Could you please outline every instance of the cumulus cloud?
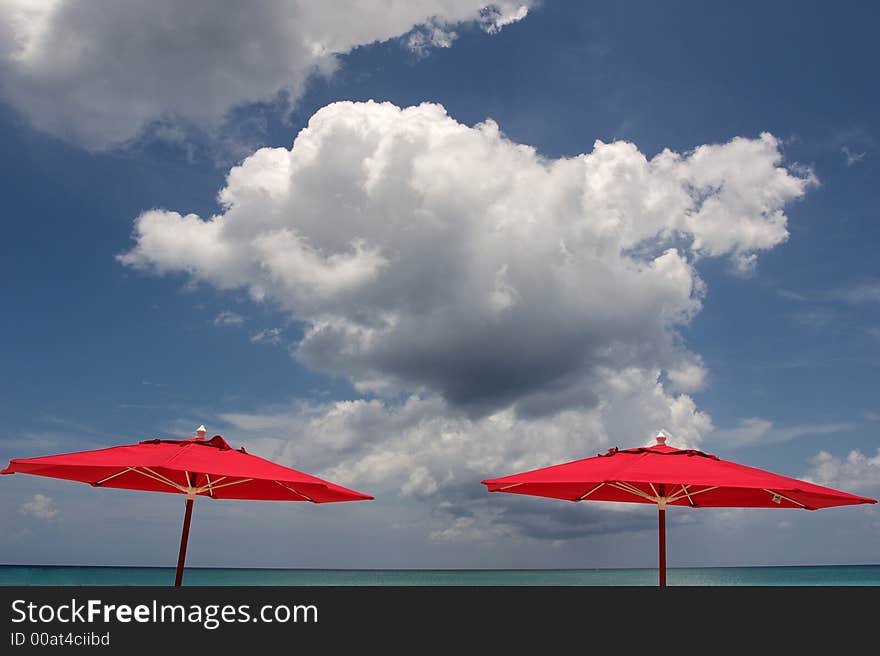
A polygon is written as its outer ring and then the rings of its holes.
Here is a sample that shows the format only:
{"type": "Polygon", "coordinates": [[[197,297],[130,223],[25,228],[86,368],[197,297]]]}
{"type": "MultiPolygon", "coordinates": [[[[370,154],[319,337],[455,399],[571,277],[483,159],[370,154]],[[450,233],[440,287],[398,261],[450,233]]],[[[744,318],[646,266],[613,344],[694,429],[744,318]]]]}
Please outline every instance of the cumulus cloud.
{"type": "Polygon", "coordinates": [[[263,0],[247,3],[206,0],[154,0],[146,3],[133,0],[51,1],[0,0],[0,88],[3,98],[41,130],[91,148],[101,148],[131,140],[148,128],[178,139],[180,128],[210,130],[220,127],[234,108],[258,102],[279,102],[290,107],[301,94],[309,75],[330,73],[339,65],[338,57],[356,47],[405,35],[414,30],[423,36],[417,48],[448,46],[454,37],[448,26],[474,22],[490,34],[526,16],[531,0],[415,0],[392,3],[374,1],[294,2],[287,0],[263,0]]]}
{"type": "Polygon", "coordinates": [[[366,398],[270,412],[241,413],[225,417],[240,433],[267,440],[260,452],[321,468],[326,477],[376,492],[391,491],[413,502],[429,496],[440,518],[437,539],[466,534],[474,516],[492,519],[497,530],[548,536],[565,534],[572,515],[548,509],[550,519],[540,524],[492,507],[479,479],[589,455],[609,447],[644,443],[661,426],[676,445],[696,446],[713,425],[688,394],[704,387],[707,373],[700,356],[687,350],[680,332],[700,310],[705,285],[695,269],[704,257],[729,257],[740,267],[753,266],[757,255],[787,239],[785,205],[805,194],[813,175],[784,167],[777,139],[768,134],[647,157],[631,142],[595,143],[589,153],[550,161],[530,147],[508,141],[491,119],[470,128],[455,121],[437,104],[400,108],[390,104],[342,102],[317,111],[291,148],[261,149],[231,170],[219,196],[222,212],[206,218],[157,208],[136,218],[132,249],[118,257],[123,264],[158,274],[181,274],[223,290],[244,290],[255,300],[276,305],[304,328],[302,339],[291,348],[295,359],[313,369],[347,377],[366,398]]]}
{"type": "Polygon", "coordinates": [[[702,360],[698,355],[694,355],[690,358],[682,358],[681,362],[674,365],[670,365],[667,370],[667,375],[670,383],[671,389],[679,391],[690,392],[696,392],[704,389],[706,383],[707,371],[703,364],[702,360]]]}
{"type": "Polygon", "coordinates": [[[136,218],[134,248],[120,257],[125,264],[160,273],[184,273],[225,290],[245,288],[254,299],[272,301],[308,327],[294,355],[307,366],[350,378],[360,390],[395,393],[403,390],[441,394],[450,403],[480,415],[516,402],[519,414],[539,414],[574,405],[594,406],[609,376],[630,369],[667,371],[673,387],[686,392],[701,388],[705,377],[701,360],[682,347],[676,333],[700,310],[703,285],[693,265],[701,257],[725,255],[745,264],[787,238],[784,204],[801,196],[812,180],[783,168],[777,141],[771,135],[701,146],[684,155],[666,150],[649,160],[630,142],[596,143],[591,153],[548,161],[529,147],[507,141],[492,120],[470,128],[451,119],[438,104],[401,109],[389,104],[342,102],[320,109],[290,148],[261,149],[232,170],[219,196],[224,212],[208,218],[155,209],[136,218]]]}
{"type": "Polygon", "coordinates": [[[281,411],[225,414],[221,418],[240,432],[270,440],[262,447],[284,463],[308,462],[328,475],[354,484],[389,486],[409,496],[428,496],[442,488],[452,489],[483,474],[546,466],[571,454],[594,455],[610,446],[629,446],[612,442],[604,427],[610,423],[627,435],[640,435],[637,426],[667,425],[671,443],[684,447],[698,444],[701,434],[711,429],[711,420],[687,396],[669,397],[658,383],[651,385],[650,374],[630,372],[634,380],[638,375],[638,384],[626,389],[610,387],[600,406],[590,409],[570,409],[545,417],[519,418],[510,407],[476,419],[459,412],[439,397],[411,396],[401,403],[377,399],[361,399],[314,405],[301,402],[281,411]],[[632,418],[632,432],[624,422],[624,417],[632,418]]]}
{"type": "MultiPolygon", "coordinates": [[[[435,539],[471,538],[467,526],[490,526],[490,532],[554,540],[565,534],[581,536],[606,531],[607,517],[599,511],[572,510],[561,502],[545,507],[539,519],[535,508],[521,499],[509,500],[487,495],[480,479],[602,453],[610,446],[632,447],[649,437],[648,426],[667,426],[671,444],[684,447],[697,445],[702,434],[711,430],[711,420],[686,396],[671,397],[656,380],[658,373],[630,372],[624,385],[610,379],[598,407],[563,410],[549,416],[520,418],[510,407],[477,419],[465,415],[436,395],[429,398],[411,396],[401,403],[381,399],[340,401],[317,404],[298,402],[288,407],[254,413],[231,413],[221,416],[236,435],[248,435],[247,449],[296,468],[306,462],[323,477],[368,490],[379,496],[413,501],[432,499],[435,539]],[[619,443],[621,434],[634,443],[619,443]]],[[[635,523],[642,522],[640,510],[627,506],[612,509],[610,503],[606,509],[630,512],[635,523]]]]}
{"type": "Polygon", "coordinates": [[[20,513],[44,520],[50,520],[58,516],[59,511],[54,505],[52,498],[41,494],[35,494],[30,500],[22,504],[19,509],[20,513]]]}
{"type": "Polygon", "coordinates": [[[819,484],[850,491],[867,491],[880,489],[880,448],[874,456],[867,455],[858,450],[853,450],[843,459],[824,451],[819,452],[811,461],[813,466],[805,476],[806,479],[819,484]]]}

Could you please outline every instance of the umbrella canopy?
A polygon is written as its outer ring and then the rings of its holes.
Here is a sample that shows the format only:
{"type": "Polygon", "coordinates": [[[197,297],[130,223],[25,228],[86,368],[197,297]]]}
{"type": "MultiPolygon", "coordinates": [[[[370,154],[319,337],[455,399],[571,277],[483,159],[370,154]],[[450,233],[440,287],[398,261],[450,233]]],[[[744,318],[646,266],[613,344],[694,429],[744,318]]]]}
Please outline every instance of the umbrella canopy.
{"type": "Polygon", "coordinates": [[[247,453],[244,448],[234,449],[219,435],[205,440],[205,427],[200,427],[195,438],[179,440],[152,439],[135,444],[96,450],[24,459],[12,459],[2,474],[22,473],[83,482],[95,487],[107,487],[182,494],[187,498],[181,548],[175,585],[180,585],[193,501],[197,495],[218,499],[241,499],[287,501],[305,501],[316,503],[369,500],[374,497],[360,493],[247,453]]]}
{"type": "Polygon", "coordinates": [[[112,447],[98,450],[12,460],[2,474],[23,473],[84,482],[94,486],[185,494],[223,499],[237,499],[303,501],[318,503],[373,499],[368,495],[362,494],[247,453],[244,448],[234,449],[218,434],[208,440],[199,437],[182,440],[146,440],[137,444],[112,447]]]}
{"type": "Polygon", "coordinates": [[[665,510],[666,506],[793,508],[811,510],[828,507],[870,503],[877,503],[875,499],[853,495],[830,488],[727,461],[698,450],[673,448],[665,444],[666,436],[657,435],[657,445],[621,450],[613,448],[606,453],[593,457],[482,482],[490,492],[504,492],[561,499],[571,501],[602,501],[657,504],[659,511],[660,549],[660,584],[665,586],[665,510]]]}

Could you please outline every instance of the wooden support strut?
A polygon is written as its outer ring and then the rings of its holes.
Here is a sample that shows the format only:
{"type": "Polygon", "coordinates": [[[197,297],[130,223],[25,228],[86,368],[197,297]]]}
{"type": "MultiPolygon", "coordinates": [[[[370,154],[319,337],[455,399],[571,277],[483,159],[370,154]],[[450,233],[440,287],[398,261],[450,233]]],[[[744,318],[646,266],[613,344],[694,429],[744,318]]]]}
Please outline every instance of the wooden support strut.
{"type": "MultiPolygon", "coordinates": [[[[194,486],[190,482],[190,474],[185,472],[188,488],[183,526],[174,586],[181,587],[191,520],[195,494],[194,486]]],[[[193,484],[197,478],[197,475],[193,475],[193,484]]]]}
{"type": "Polygon", "coordinates": [[[665,485],[659,483],[658,498],[663,500],[658,506],[659,552],[659,587],[666,587],[666,538],[665,507],[666,505],[664,497],[665,493],[665,485]]]}

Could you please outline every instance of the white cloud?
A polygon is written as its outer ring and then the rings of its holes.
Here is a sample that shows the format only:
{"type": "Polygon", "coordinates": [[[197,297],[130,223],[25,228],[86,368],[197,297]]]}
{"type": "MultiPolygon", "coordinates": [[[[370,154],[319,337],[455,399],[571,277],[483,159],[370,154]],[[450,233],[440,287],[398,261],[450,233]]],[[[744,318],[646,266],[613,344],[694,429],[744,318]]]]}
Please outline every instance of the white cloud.
{"type": "Polygon", "coordinates": [[[281,335],[281,329],[277,328],[270,328],[261,330],[253,334],[250,338],[250,343],[255,343],[276,345],[280,344],[282,340],[281,335]]]}
{"type": "Polygon", "coordinates": [[[224,310],[217,315],[213,320],[214,326],[239,326],[243,324],[245,320],[244,317],[234,312],[228,310],[224,310]]]}
{"type": "Polygon", "coordinates": [[[842,153],[844,154],[847,166],[851,166],[863,160],[866,156],[866,152],[855,151],[851,149],[847,146],[843,146],[841,149],[842,153]]]}
{"type": "MultiPolygon", "coordinates": [[[[568,409],[540,417],[522,418],[508,408],[480,418],[469,417],[436,396],[424,399],[414,395],[400,403],[375,399],[331,402],[322,404],[296,403],[289,407],[254,413],[232,413],[221,416],[250,451],[297,468],[307,463],[318,475],[402,503],[430,498],[436,539],[472,539],[465,528],[473,523],[468,518],[478,515],[482,526],[490,531],[524,533],[533,537],[556,537],[560,531],[595,531],[590,521],[577,530],[564,526],[573,519],[566,508],[546,508],[540,520],[533,516],[534,508],[489,497],[479,482],[484,478],[594,455],[612,446],[627,447],[646,442],[656,426],[668,426],[671,444],[683,447],[696,446],[702,433],[712,430],[710,417],[698,411],[689,396],[669,396],[657,381],[658,373],[629,372],[628,385],[609,383],[600,403],[592,409],[568,409]]],[[[632,511],[631,507],[611,508],[607,510],[632,511]]]]}
{"type": "Polygon", "coordinates": [[[711,442],[722,444],[728,448],[736,448],[760,443],[764,444],[787,442],[802,437],[817,435],[827,435],[847,431],[854,428],[854,424],[843,423],[807,424],[782,427],[778,427],[770,420],[758,417],[742,419],[737,427],[718,430],[712,433],[711,442]]]}
{"type": "Polygon", "coordinates": [[[880,487],[880,448],[872,458],[858,450],[852,450],[845,459],[837,457],[826,451],[822,451],[812,458],[813,468],[805,475],[806,479],[819,484],[848,491],[860,491],[875,490],[880,487]]]}
{"type": "Polygon", "coordinates": [[[219,196],[224,212],[208,219],[164,210],[145,211],[135,222],[135,248],[120,257],[125,264],[162,273],[184,273],[222,289],[246,289],[254,299],[272,301],[308,327],[294,354],[304,365],[349,378],[363,391],[435,393],[480,415],[516,402],[517,413],[538,414],[566,407],[595,405],[611,373],[625,381],[627,370],[665,370],[676,390],[700,389],[706,376],[699,358],[683,349],[676,332],[700,310],[703,285],[691,263],[701,257],[727,255],[740,262],[787,239],[783,206],[803,194],[812,176],[797,176],[782,167],[777,141],[770,135],[701,147],[683,155],[666,150],[649,160],[632,143],[596,143],[590,154],[547,161],[531,148],[506,140],[492,120],[470,128],[450,119],[441,106],[428,104],[401,109],[390,104],[341,102],[318,111],[290,148],[261,149],[232,170],[219,196]]]}
{"type": "Polygon", "coordinates": [[[838,290],[832,294],[832,298],[846,301],[853,304],[876,303],[880,302],[880,282],[871,281],[843,289],[838,290]]]}
{"type": "MultiPolygon", "coordinates": [[[[667,428],[675,445],[696,446],[713,425],[685,392],[701,389],[707,376],[701,357],[686,350],[680,331],[700,310],[704,287],[694,266],[702,257],[727,256],[740,264],[787,239],[784,205],[803,195],[813,177],[783,168],[777,141],[770,135],[703,146],[682,155],[666,150],[648,160],[631,142],[595,143],[591,153],[549,161],[529,147],[508,141],[490,119],[472,128],[455,122],[440,106],[428,104],[402,109],[389,104],[342,102],[320,109],[290,148],[262,149],[231,170],[219,195],[223,212],[205,219],[158,208],[136,218],[133,249],[119,257],[127,265],[160,274],[181,274],[224,290],[245,289],[253,299],[277,305],[306,330],[292,353],[305,366],[349,378],[357,389],[375,398],[225,416],[238,431],[263,439],[258,452],[292,463],[307,462],[332,480],[380,494],[389,490],[413,503],[426,496],[441,507],[438,539],[467,534],[468,517],[490,518],[499,529],[555,539],[572,534],[574,517],[562,508],[542,512],[516,503],[491,512],[480,479],[649,441],[657,428],[667,428]]],[[[645,518],[635,513],[627,526],[642,526],[645,518]]],[[[588,531],[604,525],[597,514],[588,531]]]]}
{"type": "Polygon", "coordinates": [[[786,240],[788,235],[783,207],[788,201],[801,196],[808,185],[817,183],[811,171],[793,167],[789,169],[779,166],[781,158],[777,139],[764,132],[758,140],[736,138],[723,145],[699,146],[686,161],[684,174],[693,187],[691,200],[700,208],[686,215],[684,230],[694,235],[693,250],[702,255],[718,256],[730,253],[740,269],[752,269],[757,252],[771,248],[786,240]],[[765,174],[770,179],[760,179],[765,174]]]}
{"type": "Polygon", "coordinates": [[[448,26],[475,22],[490,34],[526,16],[530,0],[499,0],[488,6],[485,0],[418,0],[390,3],[373,0],[339,0],[325,3],[270,0],[253,3],[218,3],[214,0],[156,0],[141,3],[134,0],[55,1],[0,0],[0,87],[3,97],[38,129],[94,149],[130,141],[149,127],[179,140],[179,127],[211,131],[221,126],[234,108],[258,102],[280,102],[290,107],[302,93],[306,80],[313,74],[330,74],[338,65],[337,56],[360,46],[401,36],[424,24],[429,27],[419,47],[448,46],[454,37],[448,26]]]}
{"type": "Polygon", "coordinates": [[[22,514],[29,515],[38,519],[47,520],[53,519],[59,514],[59,510],[55,507],[52,498],[41,494],[35,494],[31,499],[20,506],[19,511],[22,514]]]}
{"type": "Polygon", "coordinates": [[[426,56],[433,48],[449,48],[457,38],[457,33],[447,24],[433,20],[427,22],[412,31],[409,36],[406,43],[407,48],[420,57],[426,56]]]}
{"type": "Polygon", "coordinates": [[[859,283],[854,283],[834,289],[804,293],[799,293],[787,290],[780,291],[780,295],[790,300],[805,302],[819,302],[823,303],[834,302],[843,302],[855,305],[875,303],[880,302],[880,281],[874,280],[867,280],[859,283]]]}
{"type": "Polygon", "coordinates": [[[702,390],[706,385],[707,371],[703,364],[702,360],[699,356],[695,355],[690,359],[683,358],[682,361],[675,366],[670,366],[667,371],[667,375],[671,384],[671,388],[676,391],[695,392],[702,390]]]}
{"type": "Polygon", "coordinates": [[[491,34],[499,32],[503,27],[519,21],[523,19],[527,16],[529,9],[529,5],[534,3],[518,2],[509,2],[505,3],[496,3],[488,6],[481,11],[480,24],[485,31],[491,34]]]}

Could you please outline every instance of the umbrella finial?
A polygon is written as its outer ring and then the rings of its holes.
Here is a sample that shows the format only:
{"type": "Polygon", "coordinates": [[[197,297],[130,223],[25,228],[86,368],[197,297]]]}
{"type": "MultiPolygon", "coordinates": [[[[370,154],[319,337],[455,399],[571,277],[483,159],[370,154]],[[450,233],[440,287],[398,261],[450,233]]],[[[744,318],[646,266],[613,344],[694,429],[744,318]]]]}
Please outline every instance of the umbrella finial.
{"type": "Polygon", "coordinates": [[[659,431],[655,437],[656,441],[658,445],[665,445],[667,437],[663,432],[664,431],[659,431]]]}
{"type": "Polygon", "coordinates": [[[204,438],[207,432],[207,431],[204,425],[200,425],[196,430],[196,436],[199,438],[204,438]]]}

